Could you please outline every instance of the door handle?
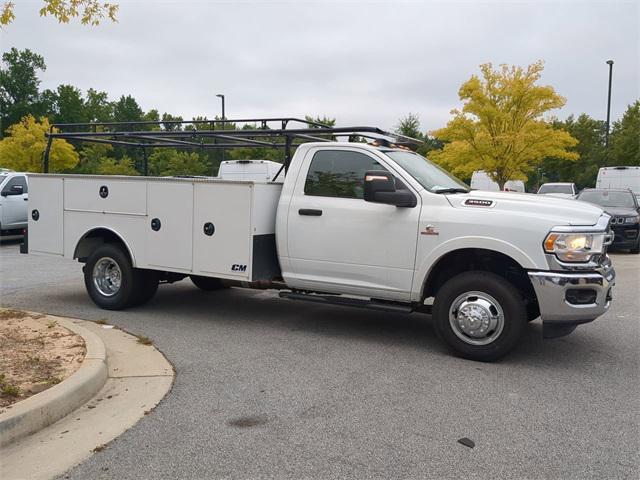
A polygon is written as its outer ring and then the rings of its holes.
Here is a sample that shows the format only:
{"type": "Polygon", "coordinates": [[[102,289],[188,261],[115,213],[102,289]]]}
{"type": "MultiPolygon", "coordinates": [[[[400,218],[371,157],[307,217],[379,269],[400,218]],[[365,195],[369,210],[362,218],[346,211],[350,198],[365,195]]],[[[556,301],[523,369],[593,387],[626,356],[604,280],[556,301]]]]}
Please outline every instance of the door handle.
{"type": "Polygon", "coordinates": [[[28,201],[28,197],[24,197],[23,199],[24,201],[28,201]]]}
{"type": "Polygon", "coordinates": [[[298,215],[311,216],[321,216],[322,214],[322,210],[316,209],[299,209],[298,213],[300,214],[298,215]]]}

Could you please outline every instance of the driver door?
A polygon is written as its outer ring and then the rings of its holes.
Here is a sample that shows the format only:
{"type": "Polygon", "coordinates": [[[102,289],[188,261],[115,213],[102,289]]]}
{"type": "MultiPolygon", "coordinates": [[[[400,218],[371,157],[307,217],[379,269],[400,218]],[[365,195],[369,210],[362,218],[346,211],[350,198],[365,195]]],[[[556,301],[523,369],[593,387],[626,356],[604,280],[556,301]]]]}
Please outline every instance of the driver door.
{"type": "Polygon", "coordinates": [[[418,205],[413,208],[402,208],[363,201],[364,172],[371,170],[390,170],[368,151],[352,148],[310,149],[305,157],[289,208],[287,233],[291,267],[297,287],[404,301],[409,301],[413,277],[421,203],[418,194],[418,205]]]}

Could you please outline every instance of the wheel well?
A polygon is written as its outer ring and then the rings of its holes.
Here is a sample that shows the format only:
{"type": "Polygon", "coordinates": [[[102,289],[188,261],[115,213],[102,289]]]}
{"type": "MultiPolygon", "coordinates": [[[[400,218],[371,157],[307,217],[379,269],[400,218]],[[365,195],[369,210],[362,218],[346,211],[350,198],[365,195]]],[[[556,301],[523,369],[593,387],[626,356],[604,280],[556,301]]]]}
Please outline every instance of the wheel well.
{"type": "Polygon", "coordinates": [[[491,250],[470,248],[452,251],[440,258],[429,273],[423,286],[422,301],[430,297],[434,297],[445,282],[457,274],[467,271],[485,271],[494,273],[504,278],[516,287],[521,293],[526,303],[528,312],[535,318],[540,314],[536,295],[525,269],[517,262],[505,254],[491,250]]]}
{"type": "Polygon", "coordinates": [[[104,243],[117,244],[121,246],[123,250],[129,257],[133,265],[133,257],[127,245],[121,237],[110,229],[104,228],[96,228],[86,233],[78,242],[75,249],[73,258],[77,258],[81,262],[86,262],[87,258],[95,248],[104,243]]]}

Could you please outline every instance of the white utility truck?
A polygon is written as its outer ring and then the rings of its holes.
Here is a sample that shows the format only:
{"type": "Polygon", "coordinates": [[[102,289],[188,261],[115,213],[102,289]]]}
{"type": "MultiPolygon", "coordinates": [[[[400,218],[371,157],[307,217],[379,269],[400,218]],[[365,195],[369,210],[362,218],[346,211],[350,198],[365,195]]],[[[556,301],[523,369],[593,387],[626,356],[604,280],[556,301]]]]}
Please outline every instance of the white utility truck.
{"type": "MultiPolygon", "coordinates": [[[[92,300],[103,309],[122,309],[144,303],[154,295],[159,284],[190,277],[195,285],[207,291],[227,286],[278,289],[284,298],[409,313],[414,311],[432,313],[437,332],[456,353],[470,359],[493,360],[514,349],[528,321],[541,317],[545,337],[559,337],[605,313],[610,305],[615,274],[605,250],[611,241],[608,216],[598,207],[581,202],[515,193],[474,191],[432,163],[395,142],[405,141],[373,127],[287,129],[262,129],[248,137],[212,129],[207,140],[232,137],[225,147],[263,142],[287,149],[280,180],[240,181],[198,177],[140,177],[40,174],[30,175],[29,226],[23,252],[61,256],[83,262],[85,285],[92,300]],[[344,135],[356,141],[334,141],[344,135]]],[[[154,131],[133,134],[114,130],[109,135],[52,133],[50,138],[131,142],[133,137],[151,138],[154,131]]],[[[172,131],[161,137],[167,145],[180,145],[192,137],[172,131]]]]}

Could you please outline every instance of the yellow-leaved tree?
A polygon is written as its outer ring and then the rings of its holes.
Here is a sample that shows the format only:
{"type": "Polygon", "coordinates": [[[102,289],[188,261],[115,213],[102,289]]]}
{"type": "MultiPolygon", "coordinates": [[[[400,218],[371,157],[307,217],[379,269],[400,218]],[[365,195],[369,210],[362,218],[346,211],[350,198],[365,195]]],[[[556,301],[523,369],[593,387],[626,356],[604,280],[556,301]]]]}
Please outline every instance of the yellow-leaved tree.
{"type": "Polygon", "coordinates": [[[551,157],[573,161],[578,160],[578,154],[569,149],[577,144],[577,140],[564,130],[552,128],[543,118],[543,114],[553,109],[561,108],[566,102],[551,86],[537,85],[544,67],[543,62],[539,61],[525,67],[501,65],[496,71],[489,62],[480,66],[482,78],[474,75],[460,87],[459,96],[464,104],[462,110],[452,110],[453,117],[444,128],[431,132],[438,139],[446,142],[442,149],[430,152],[430,158],[459,176],[468,178],[475,170],[484,170],[503,189],[508,180],[526,180],[529,173],[547,157],[551,157]]]}
{"type": "MultiPolygon", "coordinates": [[[[0,166],[22,172],[41,172],[43,167],[43,155],[47,141],[45,133],[49,131],[50,125],[48,119],[43,116],[39,121],[29,114],[19,122],[9,127],[7,131],[8,135],[0,143],[0,166]]],[[[61,139],[55,139],[52,143],[49,159],[49,172],[58,172],[71,169],[78,164],[79,156],[71,144],[61,139]]]]}
{"type": "MultiPolygon", "coordinates": [[[[60,23],[67,23],[74,18],[79,18],[82,25],[99,25],[102,20],[106,18],[114,22],[119,8],[118,4],[106,2],[102,2],[98,0],[43,0],[43,5],[39,10],[40,16],[52,16],[57,19],[60,23]]],[[[11,1],[5,1],[0,8],[0,26],[9,25],[15,18],[15,4],[11,1]]]]}

